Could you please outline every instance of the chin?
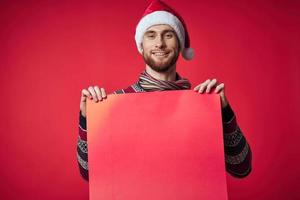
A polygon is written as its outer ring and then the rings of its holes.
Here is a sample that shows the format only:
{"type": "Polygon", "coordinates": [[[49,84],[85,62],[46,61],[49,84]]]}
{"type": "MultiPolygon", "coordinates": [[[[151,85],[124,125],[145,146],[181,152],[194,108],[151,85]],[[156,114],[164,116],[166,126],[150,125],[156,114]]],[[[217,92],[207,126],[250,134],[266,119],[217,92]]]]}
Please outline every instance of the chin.
{"type": "Polygon", "coordinates": [[[152,69],[157,72],[165,72],[169,70],[172,66],[173,65],[168,64],[164,64],[164,65],[156,63],[153,65],[149,65],[151,68],[152,69]]]}
{"type": "Polygon", "coordinates": [[[151,62],[157,66],[161,66],[159,67],[163,68],[167,66],[170,65],[171,62],[172,64],[173,56],[168,55],[168,56],[163,58],[159,58],[153,57],[151,60],[151,62]]]}

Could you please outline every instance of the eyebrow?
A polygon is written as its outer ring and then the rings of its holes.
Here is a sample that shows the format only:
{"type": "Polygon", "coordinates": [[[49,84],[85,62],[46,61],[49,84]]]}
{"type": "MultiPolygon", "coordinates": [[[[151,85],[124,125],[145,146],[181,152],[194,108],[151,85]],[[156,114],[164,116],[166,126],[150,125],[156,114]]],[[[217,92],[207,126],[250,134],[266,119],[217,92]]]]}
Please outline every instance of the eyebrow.
{"type": "Polygon", "coordinates": [[[155,33],[155,31],[151,30],[149,30],[144,33],[147,34],[155,33]]]}

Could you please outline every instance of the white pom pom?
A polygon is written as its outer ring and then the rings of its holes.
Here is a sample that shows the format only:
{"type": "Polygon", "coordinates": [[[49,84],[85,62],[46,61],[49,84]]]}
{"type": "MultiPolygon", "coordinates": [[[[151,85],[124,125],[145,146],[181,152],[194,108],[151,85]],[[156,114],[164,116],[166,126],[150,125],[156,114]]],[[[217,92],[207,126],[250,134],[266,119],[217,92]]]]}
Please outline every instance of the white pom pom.
{"type": "Polygon", "coordinates": [[[182,52],[182,55],[185,60],[192,60],[194,56],[194,50],[191,48],[184,48],[182,52]]]}

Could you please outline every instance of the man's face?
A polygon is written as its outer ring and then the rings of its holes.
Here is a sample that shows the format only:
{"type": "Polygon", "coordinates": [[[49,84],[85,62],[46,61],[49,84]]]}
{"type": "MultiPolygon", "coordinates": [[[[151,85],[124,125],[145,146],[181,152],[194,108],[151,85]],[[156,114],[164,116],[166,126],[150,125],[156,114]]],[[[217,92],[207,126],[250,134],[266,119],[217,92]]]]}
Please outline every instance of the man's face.
{"type": "Polygon", "coordinates": [[[179,44],[177,36],[173,29],[168,25],[154,25],[147,29],[146,33],[144,35],[142,44],[143,52],[142,52],[144,60],[148,66],[152,68],[154,71],[161,72],[165,72],[175,65],[179,55],[179,44]]]}

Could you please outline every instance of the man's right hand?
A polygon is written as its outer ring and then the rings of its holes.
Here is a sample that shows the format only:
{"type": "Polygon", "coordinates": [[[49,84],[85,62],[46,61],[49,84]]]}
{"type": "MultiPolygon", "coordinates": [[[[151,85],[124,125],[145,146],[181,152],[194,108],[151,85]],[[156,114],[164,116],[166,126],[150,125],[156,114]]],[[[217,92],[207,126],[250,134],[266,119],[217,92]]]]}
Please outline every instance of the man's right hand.
{"type": "Polygon", "coordinates": [[[89,89],[83,89],[81,93],[80,108],[81,113],[85,118],[86,116],[86,102],[87,98],[91,99],[92,100],[97,103],[97,102],[102,101],[102,100],[107,98],[106,92],[105,92],[104,88],[100,88],[97,86],[91,86],[87,88],[89,89]]]}

